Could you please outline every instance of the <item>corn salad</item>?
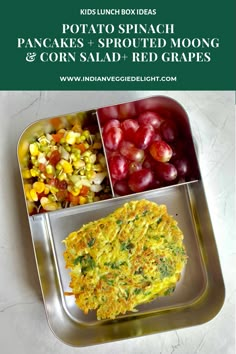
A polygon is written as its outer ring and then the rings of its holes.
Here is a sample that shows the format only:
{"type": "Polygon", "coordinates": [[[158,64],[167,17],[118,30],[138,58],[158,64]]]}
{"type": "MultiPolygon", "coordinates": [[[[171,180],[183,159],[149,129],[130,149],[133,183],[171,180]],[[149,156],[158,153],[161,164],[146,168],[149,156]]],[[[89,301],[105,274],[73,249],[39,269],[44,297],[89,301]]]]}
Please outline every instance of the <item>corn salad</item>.
{"type": "Polygon", "coordinates": [[[28,154],[28,165],[22,169],[22,176],[24,180],[24,188],[29,214],[32,215],[38,213],[52,211],[59,209],[93,202],[111,197],[110,187],[108,177],[105,158],[103,153],[101,139],[99,132],[91,132],[77,123],[69,129],[61,128],[51,133],[47,133],[39,137],[29,145],[28,154]]]}

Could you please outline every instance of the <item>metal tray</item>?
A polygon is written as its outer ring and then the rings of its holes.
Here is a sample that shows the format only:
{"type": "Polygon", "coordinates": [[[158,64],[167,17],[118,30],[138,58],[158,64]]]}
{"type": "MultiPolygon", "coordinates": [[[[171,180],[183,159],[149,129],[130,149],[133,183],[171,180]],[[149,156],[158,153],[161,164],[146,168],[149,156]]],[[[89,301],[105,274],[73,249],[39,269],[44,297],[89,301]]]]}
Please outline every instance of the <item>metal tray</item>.
{"type": "MultiPolygon", "coordinates": [[[[113,198],[106,200],[80,206],[29,216],[29,222],[47,318],[50,327],[55,335],[66,344],[74,346],[85,346],[134,337],[200,324],[210,320],[220,311],[224,301],[224,285],[213,232],[202,181],[200,176],[199,180],[121,197],[116,197],[113,193],[113,198]],[[185,236],[184,241],[188,256],[188,261],[181,278],[173,294],[167,297],[161,297],[147,304],[139,306],[137,312],[120,316],[115,320],[97,321],[95,313],[91,312],[85,316],[75,304],[73,296],[64,296],[65,291],[70,291],[69,284],[70,280],[69,273],[65,268],[63,256],[64,248],[62,241],[69,233],[77,229],[87,222],[98,219],[108,214],[129,200],[143,198],[162,204],[166,204],[169,212],[177,221],[185,236]]],[[[22,146],[26,145],[33,133],[46,126],[47,120],[42,120],[27,128],[20,139],[18,150],[19,165],[22,165],[22,146]]],[[[167,98],[167,102],[179,106],[176,102],[167,98]]]]}

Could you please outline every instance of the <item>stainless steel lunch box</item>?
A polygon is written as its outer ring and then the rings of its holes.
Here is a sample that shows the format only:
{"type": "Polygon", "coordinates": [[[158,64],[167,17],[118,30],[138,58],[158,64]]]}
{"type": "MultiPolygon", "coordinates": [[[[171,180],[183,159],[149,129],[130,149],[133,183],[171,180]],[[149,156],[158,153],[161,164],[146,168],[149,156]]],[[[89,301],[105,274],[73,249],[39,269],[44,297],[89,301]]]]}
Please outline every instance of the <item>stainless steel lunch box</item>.
{"type": "MultiPolygon", "coordinates": [[[[64,209],[28,216],[37,266],[48,323],[55,336],[68,345],[81,347],[181,328],[200,324],[211,320],[220,310],[224,302],[225,290],[215,240],[200,172],[195,180],[124,196],[116,196],[112,188],[112,195],[110,199],[64,209]],[[74,296],[64,296],[65,292],[70,291],[69,285],[70,279],[69,272],[65,268],[63,255],[64,247],[62,240],[71,232],[78,229],[85,223],[105,216],[129,200],[144,198],[162,204],[166,204],[169,212],[177,221],[184,235],[184,242],[187,250],[188,260],[180,281],[172,295],[158,298],[147,304],[138,307],[138,312],[127,314],[119,317],[115,320],[108,320],[98,321],[94,312],[84,315],[75,304],[74,296]]],[[[163,110],[173,111],[180,120],[189,127],[187,134],[192,138],[192,134],[186,112],[179,103],[170,98],[162,96],[156,96],[133,102],[138,109],[158,107],[163,110]]],[[[26,161],[26,156],[29,145],[33,138],[51,130],[50,118],[38,121],[27,127],[20,137],[18,145],[18,160],[21,173],[26,161]]],[[[96,108],[82,114],[98,122],[98,130],[102,130],[99,117],[102,108],[96,108]]],[[[69,115],[58,117],[65,123],[69,115]]]]}

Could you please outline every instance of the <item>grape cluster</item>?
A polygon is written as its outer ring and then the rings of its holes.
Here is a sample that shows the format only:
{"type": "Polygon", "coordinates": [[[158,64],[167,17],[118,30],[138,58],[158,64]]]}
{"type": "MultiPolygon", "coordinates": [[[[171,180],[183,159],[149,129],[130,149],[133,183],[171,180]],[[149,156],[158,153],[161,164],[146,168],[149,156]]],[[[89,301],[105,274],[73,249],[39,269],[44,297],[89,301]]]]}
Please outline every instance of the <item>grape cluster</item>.
{"type": "Polygon", "coordinates": [[[102,131],[102,135],[108,161],[110,174],[114,191],[118,195],[125,195],[133,193],[198,179],[199,175],[195,153],[188,120],[184,120],[175,110],[161,107],[155,103],[150,106],[150,101],[146,100],[127,103],[119,105],[102,108],[98,110],[98,115],[102,131]]]}

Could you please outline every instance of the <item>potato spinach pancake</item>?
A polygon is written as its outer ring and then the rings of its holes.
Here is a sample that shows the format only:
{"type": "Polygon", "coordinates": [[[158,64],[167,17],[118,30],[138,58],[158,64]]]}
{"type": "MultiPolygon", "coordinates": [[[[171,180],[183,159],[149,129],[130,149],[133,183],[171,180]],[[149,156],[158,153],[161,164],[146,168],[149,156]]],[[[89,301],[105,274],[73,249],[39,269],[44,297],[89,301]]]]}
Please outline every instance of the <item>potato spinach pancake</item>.
{"type": "Polygon", "coordinates": [[[64,241],[66,248],[64,255],[66,267],[70,269],[71,280],[70,285],[77,305],[86,314],[91,310],[97,310],[97,319],[113,319],[119,315],[124,314],[128,311],[135,311],[138,305],[149,302],[158,297],[168,295],[173,292],[178,281],[187,259],[186,252],[183,242],[183,234],[172,216],[168,215],[166,206],[145,200],[129,201],[109,215],[96,221],[84,225],[77,231],[71,233],[64,241]]]}

